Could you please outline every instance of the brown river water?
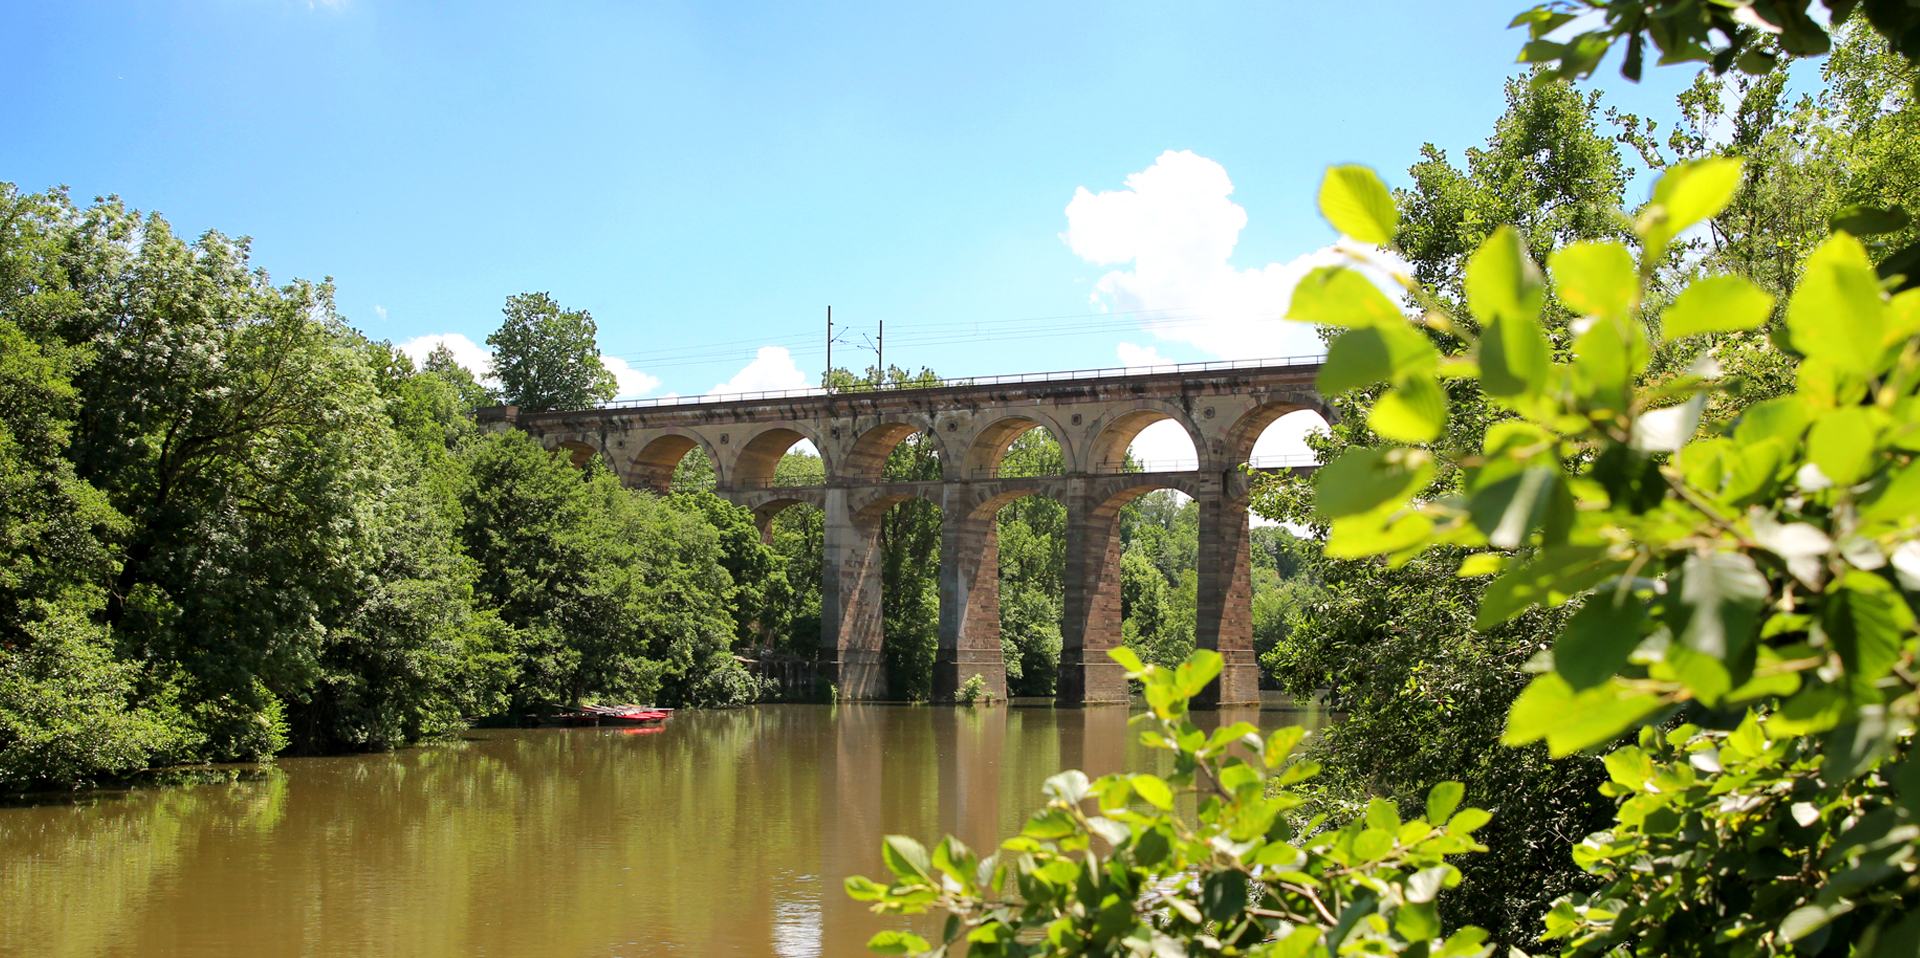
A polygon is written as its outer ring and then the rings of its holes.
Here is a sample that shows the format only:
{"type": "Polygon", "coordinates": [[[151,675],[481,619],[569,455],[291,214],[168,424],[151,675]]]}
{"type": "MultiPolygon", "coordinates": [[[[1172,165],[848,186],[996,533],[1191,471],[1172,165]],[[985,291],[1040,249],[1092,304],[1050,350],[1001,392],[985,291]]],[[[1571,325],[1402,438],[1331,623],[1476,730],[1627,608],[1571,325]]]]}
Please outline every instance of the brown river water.
{"type": "MultiPolygon", "coordinates": [[[[956,708],[871,705],[764,705],[740,710],[678,713],[663,729],[475,730],[457,742],[385,754],[285,760],[243,783],[138,790],[52,804],[0,808],[0,956],[194,956],[200,958],[518,956],[855,956],[875,931],[892,926],[845,897],[841,880],[854,873],[885,880],[879,849],[882,834],[905,833],[930,844],[950,831],[985,853],[1041,804],[1042,781],[1061,769],[1165,771],[1166,755],[1142,747],[1124,709],[956,708]]],[[[1318,722],[1313,712],[1245,710],[1202,715],[1201,724],[1248,719],[1264,729],[1318,722]]]]}

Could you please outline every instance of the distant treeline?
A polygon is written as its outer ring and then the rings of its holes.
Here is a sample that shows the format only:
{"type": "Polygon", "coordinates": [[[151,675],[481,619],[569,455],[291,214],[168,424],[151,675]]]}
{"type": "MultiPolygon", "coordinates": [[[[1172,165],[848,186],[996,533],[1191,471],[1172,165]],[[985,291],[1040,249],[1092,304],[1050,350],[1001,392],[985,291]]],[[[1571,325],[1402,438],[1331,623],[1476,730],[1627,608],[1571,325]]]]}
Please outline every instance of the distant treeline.
{"type": "MultiPolygon", "coordinates": [[[[749,702],[760,690],[730,654],[788,594],[781,565],[744,512],[706,493],[659,497],[626,489],[603,465],[577,469],[516,433],[484,434],[472,424],[473,407],[500,399],[442,349],[417,368],[405,355],[350,328],[334,310],[329,284],[275,284],[248,263],[248,242],[212,233],[188,243],[163,221],[110,199],[82,208],[60,191],[31,195],[0,185],[0,744],[0,781],[19,786],[80,783],[165,765],[398,746],[463,728],[470,720],[591,699],[701,705],[749,702]]],[[[512,298],[494,343],[503,390],[532,409],[605,399],[613,384],[598,362],[591,319],[537,294],[512,298]]]]}

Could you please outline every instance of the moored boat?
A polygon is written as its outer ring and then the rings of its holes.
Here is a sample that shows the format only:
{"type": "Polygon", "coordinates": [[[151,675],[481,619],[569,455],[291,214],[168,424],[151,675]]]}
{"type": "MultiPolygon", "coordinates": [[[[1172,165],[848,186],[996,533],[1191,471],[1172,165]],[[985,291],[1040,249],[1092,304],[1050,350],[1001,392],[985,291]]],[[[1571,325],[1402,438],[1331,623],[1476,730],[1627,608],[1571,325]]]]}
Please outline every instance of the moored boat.
{"type": "Polygon", "coordinates": [[[575,709],[560,709],[546,715],[530,716],[543,726],[577,727],[612,726],[646,726],[663,724],[674,709],[627,704],[613,705],[588,705],[575,709]]]}

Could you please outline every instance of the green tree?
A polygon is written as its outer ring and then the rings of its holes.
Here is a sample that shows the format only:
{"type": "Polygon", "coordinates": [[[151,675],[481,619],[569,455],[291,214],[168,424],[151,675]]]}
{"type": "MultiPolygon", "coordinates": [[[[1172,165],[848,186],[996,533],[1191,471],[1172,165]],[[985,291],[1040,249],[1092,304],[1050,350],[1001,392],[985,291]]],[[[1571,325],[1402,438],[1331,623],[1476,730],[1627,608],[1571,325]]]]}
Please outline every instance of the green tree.
{"type": "MultiPolygon", "coordinates": [[[[769,524],[771,547],[778,556],[790,590],[784,608],[776,603],[763,621],[762,642],[776,651],[813,659],[819,651],[824,549],[824,515],[818,508],[795,506],[780,512],[769,524]]],[[[789,453],[776,465],[775,480],[782,485],[824,485],[824,464],[818,455],[789,453]]]]}
{"type": "Polygon", "coordinates": [[[211,232],[192,245],[173,236],[165,222],[107,201],[85,211],[62,211],[63,256],[79,300],[60,326],[65,341],[90,346],[96,358],[74,375],[80,404],[69,454],[78,475],[102,490],[128,522],[120,566],[103,613],[121,657],[149,664],[147,695],[179,701],[197,744],[181,757],[258,758],[286,745],[285,704],[313,683],[326,621],[344,598],[368,553],[365,505],[374,494],[385,429],[368,360],[332,308],[330,287],[298,281],[279,287],[247,263],[248,245],[211,232]]]}
{"type": "MultiPolygon", "coordinates": [[[[898,699],[925,700],[932,694],[932,669],[938,644],[939,580],[942,516],[939,506],[917,497],[892,506],[881,518],[879,535],[882,563],[882,603],[885,657],[891,695],[898,699]]],[[[882,468],[887,481],[925,481],[940,479],[941,467],[936,444],[930,435],[914,434],[897,445],[882,468]]]]}
{"type": "Polygon", "coordinates": [[[56,341],[36,342],[15,321],[24,320],[45,334],[52,332],[52,319],[72,302],[64,274],[53,266],[59,241],[46,220],[59,217],[59,199],[20,195],[9,185],[0,185],[0,782],[16,784],[67,784],[136,771],[180,744],[175,718],[138,700],[139,666],[114,659],[108,633],[94,622],[115,572],[114,549],[126,523],[100,492],[78,477],[63,456],[78,401],[69,379],[87,353],[56,341]]]}
{"type": "Polygon", "coordinates": [[[1262,688],[1282,688],[1269,664],[1271,652],[1288,644],[1315,604],[1325,600],[1326,590],[1319,579],[1318,571],[1321,560],[1316,540],[1297,538],[1284,527],[1262,526],[1251,529],[1250,557],[1254,566],[1251,575],[1253,594],[1251,607],[1254,648],[1263,665],[1261,676],[1262,688]]]}
{"type": "Polygon", "coordinates": [[[375,381],[393,429],[374,464],[386,493],[362,504],[366,517],[362,560],[337,602],[326,612],[314,683],[288,701],[291,750],[308,753],[391,748],[463,730],[471,718],[502,712],[513,671],[511,631],[496,615],[474,609],[475,563],[466,556],[458,532],[463,517],[458,493],[464,470],[456,452],[472,439],[474,428],[456,386],[434,372],[408,374],[410,364],[387,343],[365,343],[363,351],[374,358],[375,381]]]}
{"type": "Polygon", "coordinates": [[[626,489],[599,463],[578,470],[543,450],[523,433],[491,435],[475,444],[461,500],[465,512],[461,535],[479,570],[475,586],[483,605],[515,630],[515,709],[598,700],[648,702],[658,696],[676,702],[700,699],[700,682],[712,673],[737,671],[728,652],[736,626],[727,606],[734,584],[723,565],[718,533],[701,519],[672,508],[656,496],[626,489]]]}
{"type": "Polygon", "coordinates": [[[464,409],[469,413],[478,407],[497,404],[502,398],[498,390],[487,387],[478,380],[474,372],[458,362],[451,349],[443,343],[434,347],[420,366],[420,372],[434,375],[454,387],[464,409]]]}
{"type": "Polygon", "coordinates": [[[782,621],[792,598],[792,590],[786,575],[784,558],[764,541],[751,513],[706,491],[674,494],[670,500],[677,509],[702,520],[718,533],[720,548],[720,564],[728,572],[732,585],[727,604],[736,624],[734,645],[742,646],[754,643],[770,620],[782,621]]]}
{"type": "Polygon", "coordinates": [[[546,292],[520,294],[507,298],[502,326],[486,339],[495,350],[493,375],[500,383],[504,401],[528,412],[590,408],[613,399],[618,384],[601,361],[596,339],[597,327],[588,311],[564,310],[546,292]]]}

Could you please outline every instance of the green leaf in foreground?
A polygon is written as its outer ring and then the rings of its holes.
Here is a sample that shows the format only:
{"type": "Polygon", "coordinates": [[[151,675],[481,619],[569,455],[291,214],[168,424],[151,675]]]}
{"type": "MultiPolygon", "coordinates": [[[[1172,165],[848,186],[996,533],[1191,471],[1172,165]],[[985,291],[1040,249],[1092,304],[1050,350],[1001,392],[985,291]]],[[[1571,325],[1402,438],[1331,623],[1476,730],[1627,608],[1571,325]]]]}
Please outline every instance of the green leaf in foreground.
{"type": "Polygon", "coordinates": [[[1773,297],[1746,279],[1731,274],[1704,278],[1691,284],[1661,316],[1661,334],[1669,340],[1705,333],[1751,330],[1765,324],[1773,306],[1773,297]]]}
{"type": "Polygon", "coordinates": [[[1430,373],[1438,366],[1439,354],[1423,335],[1404,322],[1354,329],[1337,339],[1329,348],[1327,357],[1316,379],[1316,385],[1324,395],[1333,395],[1414,374],[1430,373]]]}
{"type": "Polygon", "coordinates": [[[1319,206],[1324,217],[1343,234],[1361,242],[1382,245],[1390,242],[1397,228],[1398,216],[1391,194],[1371,169],[1356,164],[1329,167],[1320,189],[1319,206]]]}
{"type": "Polygon", "coordinates": [[[1576,693],[1595,687],[1611,678],[1625,666],[1634,648],[1641,641],[1641,627],[1645,617],[1645,604],[1628,588],[1611,583],[1588,597],[1553,643],[1554,669],[1576,693]]]}
{"type": "Polygon", "coordinates": [[[1619,319],[1628,317],[1638,296],[1638,283],[1632,256],[1621,243],[1579,243],[1557,250],[1549,262],[1558,294],[1567,305],[1583,315],[1619,319]]]}
{"type": "Polygon", "coordinates": [[[926,951],[930,946],[928,942],[913,933],[891,930],[886,930],[875,934],[869,941],[867,946],[870,950],[880,954],[914,954],[926,951]]]}
{"type": "Polygon", "coordinates": [[[1317,268],[1296,284],[1291,296],[1285,318],[1296,321],[1343,327],[1405,326],[1405,316],[1372,282],[1355,270],[1336,266],[1317,268]]]}
{"type": "Polygon", "coordinates": [[[1656,184],[1652,203],[1643,216],[1639,227],[1647,248],[1658,254],[1677,235],[1691,226],[1715,215],[1729,202],[1740,181],[1743,164],[1738,158],[1710,157],[1681,163],[1669,168],[1656,184]]]}
{"type": "Polygon", "coordinates": [[[1368,425],[1383,437],[1394,441],[1422,443],[1431,442],[1440,437],[1447,418],[1446,397],[1438,381],[1430,375],[1414,375],[1397,382],[1394,388],[1378,398],[1369,414],[1368,425]]]}
{"type": "Polygon", "coordinates": [[[1431,459],[1411,450],[1354,449],[1319,470],[1314,478],[1317,511],[1330,518],[1338,518],[1371,511],[1385,504],[1403,501],[1427,484],[1433,473],[1431,459]]]}
{"type": "Polygon", "coordinates": [[[1909,215],[1897,206],[1884,208],[1857,204],[1853,204],[1842,208],[1829,218],[1831,229],[1844,231],[1856,236],[1878,235],[1897,232],[1905,228],[1911,221],[1909,215]]]}
{"type": "Polygon", "coordinates": [[[1514,747],[1545,739],[1551,755],[1557,758],[1608,742],[1662,707],[1660,699],[1613,680],[1581,692],[1575,692],[1558,673],[1547,673],[1534,678],[1515,703],[1509,716],[1503,743],[1514,747]]]}

